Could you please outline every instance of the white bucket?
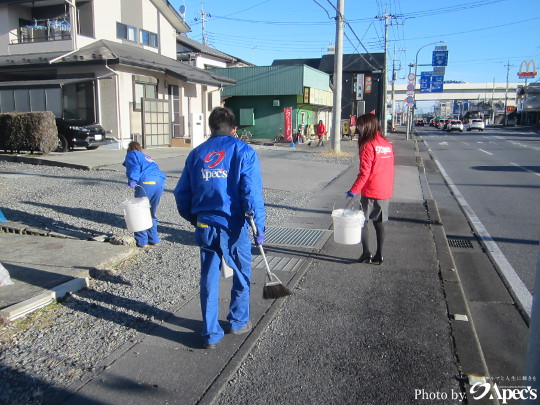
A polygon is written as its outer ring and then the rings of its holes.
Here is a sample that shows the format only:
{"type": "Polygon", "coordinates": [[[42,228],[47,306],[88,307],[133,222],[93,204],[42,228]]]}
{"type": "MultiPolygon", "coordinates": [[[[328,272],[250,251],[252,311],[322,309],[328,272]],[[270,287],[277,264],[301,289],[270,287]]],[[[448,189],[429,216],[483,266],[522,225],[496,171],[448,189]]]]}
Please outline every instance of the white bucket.
{"type": "Polygon", "coordinates": [[[361,229],[364,223],[364,213],[361,211],[357,211],[349,209],[342,209],[334,209],[332,213],[334,228],[334,240],[336,243],[349,245],[361,243],[361,229]]]}
{"type": "Polygon", "coordinates": [[[130,232],[137,232],[149,229],[153,226],[153,223],[150,211],[150,205],[149,200],[146,196],[141,198],[131,198],[123,202],[122,205],[124,212],[124,216],[126,221],[127,227],[130,232]]]}

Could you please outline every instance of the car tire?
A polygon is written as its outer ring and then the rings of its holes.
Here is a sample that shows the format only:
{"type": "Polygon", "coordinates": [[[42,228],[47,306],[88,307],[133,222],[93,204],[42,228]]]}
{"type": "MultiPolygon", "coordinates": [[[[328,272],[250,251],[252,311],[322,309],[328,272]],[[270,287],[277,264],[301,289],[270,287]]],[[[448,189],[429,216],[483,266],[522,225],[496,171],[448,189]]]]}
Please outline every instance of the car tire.
{"type": "Polygon", "coordinates": [[[64,135],[60,134],[58,134],[58,144],[56,149],[54,150],[57,152],[68,152],[69,148],[68,142],[64,135]]]}

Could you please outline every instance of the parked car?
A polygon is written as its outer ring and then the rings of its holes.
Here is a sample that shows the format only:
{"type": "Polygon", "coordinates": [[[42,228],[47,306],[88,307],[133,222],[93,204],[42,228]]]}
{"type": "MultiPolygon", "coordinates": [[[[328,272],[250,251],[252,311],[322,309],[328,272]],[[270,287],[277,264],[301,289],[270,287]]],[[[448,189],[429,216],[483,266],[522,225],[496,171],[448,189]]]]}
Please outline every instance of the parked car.
{"type": "Polygon", "coordinates": [[[416,120],[415,122],[415,126],[423,126],[425,125],[424,120],[416,120]]]}
{"type": "Polygon", "coordinates": [[[456,131],[463,132],[463,125],[461,121],[459,120],[451,120],[447,123],[446,128],[447,132],[456,131]]]}
{"type": "Polygon", "coordinates": [[[467,131],[471,131],[475,129],[483,132],[484,128],[484,123],[482,119],[471,119],[468,124],[467,127],[467,131]]]}
{"type": "Polygon", "coordinates": [[[102,145],[107,144],[106,137],[106,131],[100,124],[83,125],[79,123],[62,119],[57,119],[59,143],[57,151],[67,151],[76,147],[84,147],[88,149],[95,149],[102,145]]]}

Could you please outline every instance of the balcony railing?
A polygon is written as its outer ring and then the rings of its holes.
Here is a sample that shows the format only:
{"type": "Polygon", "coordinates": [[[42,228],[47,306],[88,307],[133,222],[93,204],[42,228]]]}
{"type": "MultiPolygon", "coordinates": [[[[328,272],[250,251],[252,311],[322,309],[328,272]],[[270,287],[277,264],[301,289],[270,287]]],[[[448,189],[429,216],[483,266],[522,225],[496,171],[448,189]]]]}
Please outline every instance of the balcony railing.
{"type": "Polygon", "coordinates": [[[24,25],[19,27],[16,33],[10,32],[10,44],[17,44],[30,43],[65,40],[70,40],[72,37],[72,26],[67,19],[56,19],[34,20],[33,24],[24,25]]]}

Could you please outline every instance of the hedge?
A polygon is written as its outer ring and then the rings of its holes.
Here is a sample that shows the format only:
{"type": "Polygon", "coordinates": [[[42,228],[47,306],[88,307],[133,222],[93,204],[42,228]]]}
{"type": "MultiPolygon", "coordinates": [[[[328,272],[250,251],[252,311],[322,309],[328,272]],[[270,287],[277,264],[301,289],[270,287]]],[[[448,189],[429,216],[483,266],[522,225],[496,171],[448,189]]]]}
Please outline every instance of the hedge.
{"type": "Polygon", "coordinates": [[[0,114],[0,148],[6,152],[39,151],[44,154],[48,154],[57,148],[59,140],[55,117],[53,113],[49,111],[37,111],[39,112],[9,113],[0,114]]]}

